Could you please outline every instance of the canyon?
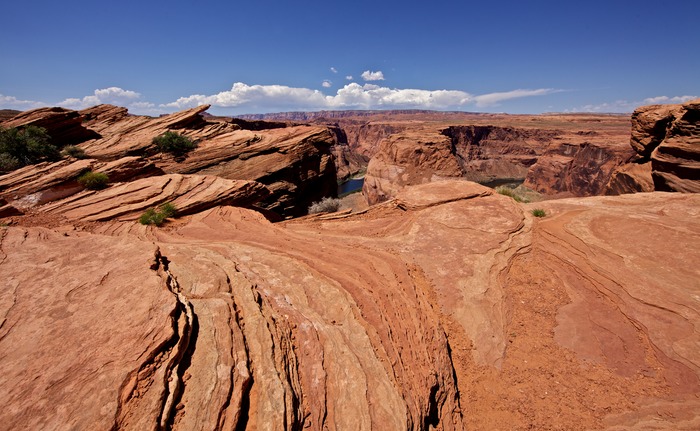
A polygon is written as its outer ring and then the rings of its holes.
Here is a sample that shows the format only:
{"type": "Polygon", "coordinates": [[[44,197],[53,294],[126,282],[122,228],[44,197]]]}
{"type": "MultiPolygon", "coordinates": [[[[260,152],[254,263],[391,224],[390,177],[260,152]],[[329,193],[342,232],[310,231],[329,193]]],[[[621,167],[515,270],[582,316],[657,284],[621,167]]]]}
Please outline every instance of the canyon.
{"type": "Polygon", "coordinates": [[[700,215],[699,100],[681,105],[656,105],[639,109],[631,116],[580,114],[527,116],[409,111],[293,113],[232,119],[205,115],[207,105],[157,118],[131,115],[123,108],[103,104],[80,112],[48,107],[11,116],[1,126],[42,125],[55,140],[79,146],[88,156],[27,166],[0,176],[0,368],[2,375],[0,429],[309,430],[700,429],[700,215]],[[364,172],[363,209],[305,215],[310,203],[335,194],[338,181],[364,172]],[[198,147],[183,157],[158,152],[151,140],[168,129],[197,140],[198,147]],[[513,179],[545,197],[537,203],[520,203],[479,183],[513,179]],[[165,202],[175,203],[179,215],[160,227],[138,224],[139,214],[165,202]],[[86,170],[107,173],[111,183],[103,190],[85,190],[76,180],[86,170]]]}

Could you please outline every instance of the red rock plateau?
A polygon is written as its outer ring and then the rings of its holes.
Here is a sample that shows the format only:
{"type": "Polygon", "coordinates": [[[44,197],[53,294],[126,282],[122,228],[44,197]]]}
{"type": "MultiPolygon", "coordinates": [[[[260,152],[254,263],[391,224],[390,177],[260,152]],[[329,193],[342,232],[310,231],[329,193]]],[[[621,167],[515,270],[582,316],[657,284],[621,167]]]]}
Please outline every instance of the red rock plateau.
{"type": "MultiPolygon", "coordinates": [[[[358,212],[349,211],[270,222],[269,208],[291,208],[295,189],[282,194],[282,175],[294,171],[300,181],[322,177],[321,161],[335,170],[329,144],[339,130],[317,125],[266,128],[200,116],[201,108],[160,118],[132,117],[119,108],[104,106],[80,112],[78,127],[100,135],[79,144],[92,158],[34,165],[0,176],[0,356],[0,430],[28,429],[193,430],[587,430],[700,430],[700,194],[659,192],[566,198],[525,205],[466,179],[466,175],[528,175],[536,165],[566,168],[571,182],[546,182],[548,188],[583,184],[591,190],[605,190],[603,179],[593,175],[586,181],[586,153],[604,170],[633,172],[613,144],[623,119],[580,116],[525,117],[516,125],[495,124],[497,116],[481,118],[486,124],[410,123],[382,139],[371,162],[415,158],[398,177],[411,179],[382,197],[385,201],[358,212]],[[181,161],[155,152],[150,139],[169,128],[199,139],[199,147],[181,161]],[[181,213],[160,227],[141,225],[135,220],[145,209],[173,201],[181,213]],[[120,179],[101,191],[82,190],[74,178],[88,168],[120,179]],[[581,119],[590,119],[597,134],[581,133],[581,119]],[[534,217],[535,208],[545,211],[546,217],[534,217]]],[[[679,132],[669,136],[693,138],[693,116],[674,116],[679,132]]],[[[694,181],[678,173],[676,184],[694,181]]]]}

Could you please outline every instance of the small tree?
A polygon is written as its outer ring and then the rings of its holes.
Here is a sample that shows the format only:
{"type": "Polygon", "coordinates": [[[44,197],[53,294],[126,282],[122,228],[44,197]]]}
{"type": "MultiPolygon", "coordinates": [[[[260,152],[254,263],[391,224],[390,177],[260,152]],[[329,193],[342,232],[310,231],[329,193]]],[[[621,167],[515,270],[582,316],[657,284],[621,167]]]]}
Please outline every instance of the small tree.
{"type": "Polygon", "coordinates": [[[87,189],[92,190],[100,190],[106,188],[109,181],[108,175],[104,173],[96,172],[89,171],[80,176],[77,181],[81,185],[87,189]]]}
{"type": "Polygon", "coordinates": [[[13,169],[47,160],[52,161],[59,160],[61,156],[58,150],[54,145],[50,144],[50,137],[44,128],[29,125],[22,128],[13,128],[5,129],[0,127],[0,155],[2,155],[3,164],[5,169],[16,164],[13,169]]]}
{"type": "Polygon", "coordinates": [[[172,131],[168,131],[153,139],[152,143],[162,152],[170,153],[176,156],[183,156],[198,146],[189,137],[172,131]]]}

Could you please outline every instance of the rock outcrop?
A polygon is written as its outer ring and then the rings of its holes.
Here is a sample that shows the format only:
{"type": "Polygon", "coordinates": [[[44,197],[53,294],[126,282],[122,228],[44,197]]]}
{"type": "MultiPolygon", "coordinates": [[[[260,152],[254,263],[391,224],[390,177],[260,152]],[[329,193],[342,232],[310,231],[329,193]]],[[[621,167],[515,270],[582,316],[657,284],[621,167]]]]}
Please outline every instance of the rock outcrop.
{"type": "Polygon", "coordinates": [[[111,162],[101,162],[94,159],[72,160],[64,160],[53,163],[46,162],[35,165],[27,166],[0,177],[0,197],[9,202],[16,207],[25,209],[70,196],[83,190],[82,186],[77,181],[80,175],[88,171],[93,171],[107,174],[110,182],[114,183],[131,181],[147,177],[165,174],[151,162],[139,157],[124,157],[111,162]]]}
{"type": "Polygon", "coordinates": [[[692,430],[700,427],[700,314],[697,261],[700,257],[700,195],[659,193],[567,199],[539,203],[548,216],[538,220],[526,206],[467,181],[442,181],[406,188],[394,199],[360,214],[302,218],[273,225],[255,211],[221,206],[183,218],[166,229],[145,228],[130,221],[94,222],[77,231],[70,228],[0,227],[0,370],[3,376],[0,422],[16,429],[348,429],[482,430],[501,429],[642,429],[649,427],[692,430]]]}
{"type": "MultiPolygon", "coordinates": [[[[31,201],[36,204],[64,197],[81,190],[74,179],[84,170],[91,169],[108,173],[112,182],[129,181],[143,177],[168,173],[214,175],[228,179],[258,181],[266,185],[271,192],[268,200],[260,203],[262,207],[283,217],[304,215],[311,203],[336,194],[338,180],[333,151],[337,147],[334,133],[325,126],[290,126],[257,122],[242,123],[215,117],[203,117],[207,105],[156,118],[130,115],[126,109],[110,105],[101,105],[80,111],[72,111],[59,108],[45,108],[21,114],[2,124],[8,126],[32,124],[47,127],[53,139],[63,145],[78,143],[91,160],[38,165],[13,172],[0,179],[0,193],[11,192],[13,201],[30,194],[43,193],[38,201],[32,197],[31,201]],[[175,131],[185,135],[198,143],[197,148],[184,157],[159,153],[152,140],[166,131],[175,131]],[[242,125],[251,128],[257,130],[243,130],[242,125]],[[85,132],[81,136],[76,130],[85,132]],[[11,190],[15,186],[22,190],[11,190]]],[[[347,153],[345,163],[355,162],[351,155],[347,153]]]]}
{"type": "Polygon", "coordinates": [[[53,107],[49,108],[40,108],[20,113],[12,118],[6,120],[0,124],[3,128],[8,128],[28,126],[33,126],[45,128],[54,145],[61,147],[68,145],[76,145],[91,139],[99,138],[99,134],[83,125],[81,116],[79,112],[58,107],[53,107]]]}
{"type": "Polygon", "coordinates": [[[169,174],[155,177],[151,177],[116,185],[103,190],[95,191],[86,190],[73,196],[38,208],[39,212],[59,215],[70,220],[83,221],[135,220],[148,209],[168,202],[174,205],[180,216],[196,213],[220,205],[230,205],[248,207],[260,201],[269,195],[269,191],[260,183],[240,180],[228,180],[214,176],[169,174]]]}
{"type": "Polygon", "coordinates": [[[700,192],[700,98],[682,105],[652,105],[637,109],[632,116],[632,133],[631,144],[643,161],[651,161],[651,175],[653,179],[655,190],[664,191],[693,192],[700,192]]]}
{"type": "Polygon", "coordinates": [[[620,167],[625,165],[634,158],[634,151],[621,140],[613,141],[597,140],[584,137],[569,138],[558,139],[557,142],[551,143],[528,172],[524,185],[540,193],[549,195],[588,196],[604,194],[614,172],[620,167]]]}
{"type": "Polygon", "coordinates": [[[613,171],[609,181],[604,190],[604,195],[616,195],[641,192],[650,192],[654,191],[654,185],[652,180],[650,163],[628,163],[617,168],[613,171]]]}

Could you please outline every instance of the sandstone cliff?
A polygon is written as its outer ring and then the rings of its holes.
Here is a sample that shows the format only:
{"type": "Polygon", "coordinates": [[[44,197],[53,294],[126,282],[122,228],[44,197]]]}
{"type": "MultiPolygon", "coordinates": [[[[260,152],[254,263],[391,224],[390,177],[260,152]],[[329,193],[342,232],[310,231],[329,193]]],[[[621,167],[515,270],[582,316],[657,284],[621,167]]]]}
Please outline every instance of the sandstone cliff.
{"type": "MultiPolygon", "coordinates": [[[[700,424],[700,315],[697,262],[700,257],[699,195],[658,193],[541,202],[548,215],[541,220],[530,215],[530,207],[466,181],[442,181],[406,188],[394,199],[360,214],[313,217],[272,224],[255,211],[217,206],[157,229],[126,221],[74,221],[51,229],[18,225],[0,228],[0,372],[2,376],[0,429],[215,429],[228,430],[259,429],[474,430],[511,429],[697,429],[700,424]]],[[[72,210],[54,206],[68,217],[72,210]]]]}

